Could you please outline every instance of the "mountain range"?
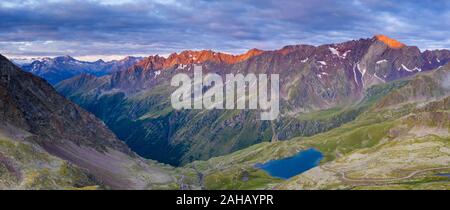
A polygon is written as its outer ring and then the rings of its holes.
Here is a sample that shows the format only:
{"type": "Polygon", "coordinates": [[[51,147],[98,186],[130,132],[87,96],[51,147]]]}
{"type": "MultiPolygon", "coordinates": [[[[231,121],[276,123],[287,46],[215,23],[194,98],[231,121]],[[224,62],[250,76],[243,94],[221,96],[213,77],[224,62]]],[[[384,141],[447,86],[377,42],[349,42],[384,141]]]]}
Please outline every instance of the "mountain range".
{"type": "Polygon", "coordinates": [[[421,51],[416,47],[406,45],[381,34],[371,38],[318,46],[294,45],[271,51],[253,49],[241,55],[233,55],[206,50],[175,53],[167,57],[149,56],[129,67],[100,76],[82,73],[51,86],[46,80],[21,69],[0,55],[0,189],[450,189],[450,63],[450,52],[446,50],[421,51]],[[174,88],[169,85],[172,76],[181,72],[192,76],[193,65],[202,65],[204,72],[214,72],[222,76],[228,73],[276,73],[280,75],[280,117],[273,121],[261,121],[257,110],[174,110],[170,104],[170,96],[174,88]],[[288,179],[278,178],[261,169],[256,165],[279,159],[287,158],[313,147],[324,156],[317,166],[288,179]]]}
{"type": "Polygon", "coordinates": [[[142,159],[134,153],[107,128],[103,122],[57,93],[55,89],[44,80],[22,70],[0,55],[0,180],[0,189],[74,189],[78,188],[87,189],[137,189],[162,188],[176,182],[174,178],[164,167],[153,162],[142,159]]]}
{"type": "Polygon", "coordinates": [[[358,117],[368,106],[353,106],[365,97],[366,91],[375,85],[387,83],[441,67],[450,60],[450,51],[446,50],[420,51],[416,46],[408,46],[383,35],[378,35],[371,38],[318,46],[304,45],[294,45],[271,51],[253,49],[241,55],[231,55],[209,50],[174,53],[167,57],[149,56],[127,69],[99,77],[83,74],[58,83],[55,87],[62,94],[103,120],[114,133],[141,156],[177,166],[197,160],[205,160],[215,156],[225,155],[258,143],[290,139],[299,136],[311,136],[337,127],[358,117]],[[170,80],[174,74],[182,72],[192,74],[193,64],[203,66],[204,72],[213,72],[223,76],[228,73],[252,73],[279,74],[280,80],[281,113],[279,119],[271,122],[258,120],[258,112],[245,110],[215,110],[207,112],[192,110],[177,111],[171,108],[169,97],[174,88],[170,86],[170,80]],[[328,109],[332,117],[310,117],[311,113],[328,109]]]}
{"type": "Polygon", "coordinates": [[[18,65],[24,70],[32,73],[45,79],[53,85],[63,80],[82,74],[90,74],[98,76],[106,75],[106,74],[128,68],[142,59],[143,58],[128,56],[123,59],[119,60],[114,60],[106,62],[102,60],[91,62],[77,60],[70,56],[58,56],[60,57],[50,58],[46,57],[37,59],[25,60],[12,59],[12,61],[18,65]]]}

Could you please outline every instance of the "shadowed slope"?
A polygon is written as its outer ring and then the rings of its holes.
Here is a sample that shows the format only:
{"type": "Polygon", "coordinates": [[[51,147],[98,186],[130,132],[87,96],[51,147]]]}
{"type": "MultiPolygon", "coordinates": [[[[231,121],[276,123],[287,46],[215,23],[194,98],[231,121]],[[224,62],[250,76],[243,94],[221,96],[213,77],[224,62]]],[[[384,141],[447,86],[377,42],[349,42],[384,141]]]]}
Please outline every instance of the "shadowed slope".
{"type": "Polygon", "coordinates": [[[87,171],[94,176],[96,181],[108,187],[120,189],[139,189],[169,183],[173,181],[172,177],[161,168],[138,157],[123,143],[97,118],[57,93],[47,82],[29,73],[24,72],[0,55],[0,111],[1,126],[15,128],[12,130],[21,130],[30,134],[24,140],[36,147],[43,148],[45,152],[65,160],[87,171]]]}

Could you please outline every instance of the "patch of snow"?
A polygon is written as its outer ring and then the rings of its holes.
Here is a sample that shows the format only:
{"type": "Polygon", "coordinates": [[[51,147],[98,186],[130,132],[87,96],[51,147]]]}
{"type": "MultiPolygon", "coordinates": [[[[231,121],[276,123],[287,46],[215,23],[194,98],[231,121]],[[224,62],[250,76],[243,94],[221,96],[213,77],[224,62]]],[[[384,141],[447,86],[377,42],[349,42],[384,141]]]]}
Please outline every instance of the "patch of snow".
{"type": "Polygon", "coordinates": [[[153,72],[155,73],[154,78],[155,78],[162,73],[161,72],[160,70],[153,72]]]}
{"type": "Polygon", "coordinates": [[[307,62],[309,58],[304,58],[306,59],[300,61],[303,63],[307,62]]]}
{"type": "Polygon", "coordinates": [[[322,76],[325,76],[329,74],[325,72],[320,72],[319,74],[315,74],[320,78],[322,78],[322,76]]]}
{"type": "Polygon", "coordinates": [[[410,69],[408,68],[403,64],[401,64],[402,68],[406,71],[410,72],[419,71],[419,72],[423,70],[422,69],[417,67],[414,67],[414,69],[410,69]]]}
{"type": "Polygon", "coordinates": [[[412,70],[408,68],[403,64],[401,64],[401,66],[405,71],[412,72],[412,70]]]}
{"type": "Polygon", "coordinates": [[[356,84],[359,85],[357,78],[356,69],[358,67],[354,66],[353,67],[354,79],[356,84]]]}
{"type": "Polygon", "coordinates": [[[357,67],[358,69],[362,75],[363,78],[365,74],[366,73],[366,69],[365,68],[363,69],[360,68],[360,64],[358,62],[357,67]]]}
{"type": "Polygon", "coordinates": [[[382,60],[380,60],[376,62],[376,64],[380,64],[388,61],[385,59],[382,60]]]}
{"type": "Polygon", "coordinates": [[[177,68],[177,70],[184,70],[184,68],[188,65],[180,64],[179,64],[177,68]]]}
{"type": "Polygon", "coordinates": [[[346,58],[347,54],[351,52],[351,50],[348,50],[344,52],[342,56],[344,57],[342,58],[346,58]]]}
{"type": "Polygon", "coordinates": [[[348,53],[352,50],[348,50],[341,55],[340,56],[340,52],[335,48],[331,47],[329,47],[329,49],[333,55],[335,55],[339,57],[340,58],[345,59],[347,55],[347,53],[348,53]]]}
{"type": "Polygon", "coordinates": [[[437,58],[436,59],[436,60],[439,64],[441,61],[437,58]]]}
{"type": "Polygon", "coordinates": [[[324,61],[316,61],[322,65],[326,65],[328,64],[324,61]]]}
{"type": "Polygon", "coordinates": [[[331,53],[335,55],[340,56],[339,52],[336,48],[330,47],[329,46],[329,51],[330,49],[331,53]]]}

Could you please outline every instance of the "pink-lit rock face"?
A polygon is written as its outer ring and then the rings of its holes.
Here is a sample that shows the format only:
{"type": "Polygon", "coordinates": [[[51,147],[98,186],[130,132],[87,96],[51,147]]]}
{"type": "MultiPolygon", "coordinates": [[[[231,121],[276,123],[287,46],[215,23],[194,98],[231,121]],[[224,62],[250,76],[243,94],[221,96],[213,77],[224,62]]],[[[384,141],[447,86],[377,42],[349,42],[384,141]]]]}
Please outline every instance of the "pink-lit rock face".
{"type": "Polygon", "coordinates": [[[381,41],[387,45],[391,48],[398,49],[405,47],[405,44],[402,43],[394,39],[388,37],[384,35],[376,35],[377,40],[381,41]]]}

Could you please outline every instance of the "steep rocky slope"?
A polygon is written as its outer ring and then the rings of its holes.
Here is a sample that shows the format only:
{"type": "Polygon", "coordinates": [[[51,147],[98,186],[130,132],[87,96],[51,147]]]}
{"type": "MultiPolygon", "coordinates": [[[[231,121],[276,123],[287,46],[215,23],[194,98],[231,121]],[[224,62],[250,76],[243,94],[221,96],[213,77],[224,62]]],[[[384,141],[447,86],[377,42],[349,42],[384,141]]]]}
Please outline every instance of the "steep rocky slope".
{"type": "Polygon", "coordinates": [[[0,55],[0,168],[2,178],[0,188],[15,189],[58,189],[70,187],[82,187],[96,185],[106,188],[121,189],[137,189],[175,186],[175,180],[165,167],[138,157],[99,120],[93,115],[61,96],[44,80],[21,70],[10,62],[4,57],[0,55]]]}

